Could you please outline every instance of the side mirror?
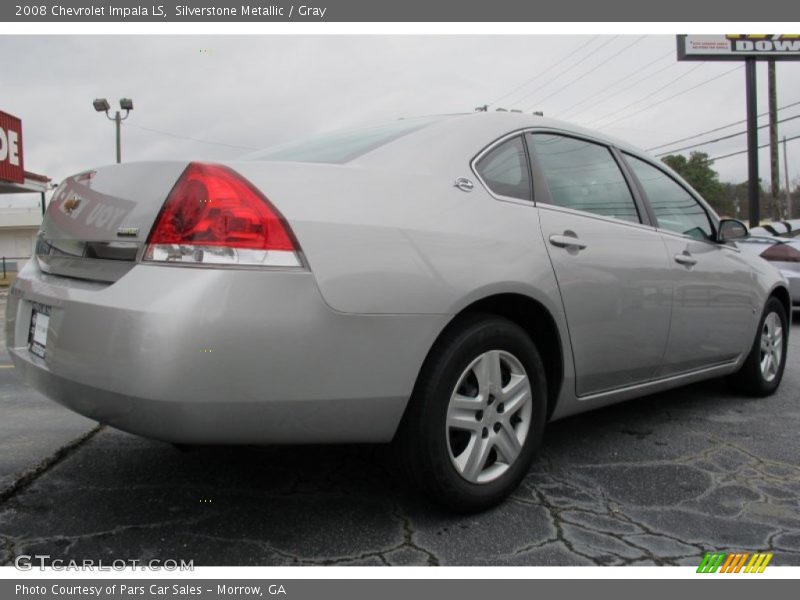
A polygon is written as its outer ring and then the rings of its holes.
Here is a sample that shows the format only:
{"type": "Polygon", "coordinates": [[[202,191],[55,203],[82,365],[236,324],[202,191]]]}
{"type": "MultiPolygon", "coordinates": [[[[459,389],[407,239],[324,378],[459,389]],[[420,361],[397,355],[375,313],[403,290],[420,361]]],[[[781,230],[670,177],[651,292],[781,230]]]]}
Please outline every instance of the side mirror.
{"type": "Polygon", "coordinates": [[[723,219],[719,222],[717,240],[720,243],[725,243],[742,239],[747,238],[749,235],[748,229],[744,223],[735,219],[723,219]]]}

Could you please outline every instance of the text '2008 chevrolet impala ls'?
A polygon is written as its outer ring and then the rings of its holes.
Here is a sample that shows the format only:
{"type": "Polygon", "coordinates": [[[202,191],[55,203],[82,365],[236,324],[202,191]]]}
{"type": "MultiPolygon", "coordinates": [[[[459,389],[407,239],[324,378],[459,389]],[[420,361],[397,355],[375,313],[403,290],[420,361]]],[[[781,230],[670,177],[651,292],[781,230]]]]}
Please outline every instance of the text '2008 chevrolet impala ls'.
{"type": "Polygon", "coordinates": [[[394,442],[410,479],[447,506],[460,511],[480,510],[505,498],[524,476],[548,421],[707,378],[730,375],[744,391],[764,397],[778,388],[785,363],[791,306],[786,280],[765,260],[740,252],[732,241],[748,234],[741,222],[719,218],[689,186],[666,167],[629,146],[554,120],[506,113],[400,119],[384,126],[320,136],[304,143],[287,144],[231,163],[147,162],[105,167],[67,178],[56,192],[41,229],[35,256],[17,276],[5,317],[9,352],[27,382],[56,401],[88,417],[143,436],[184,444],[394,442]]]}

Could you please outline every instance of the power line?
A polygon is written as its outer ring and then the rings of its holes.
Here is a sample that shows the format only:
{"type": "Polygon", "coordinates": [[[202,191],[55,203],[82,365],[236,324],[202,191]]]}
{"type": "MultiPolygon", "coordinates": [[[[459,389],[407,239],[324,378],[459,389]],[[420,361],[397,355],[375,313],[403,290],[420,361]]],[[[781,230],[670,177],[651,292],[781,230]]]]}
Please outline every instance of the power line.
{"type": "Polygon", "coordinates": [[[512,106],[516,106],[521,104],[523,100],[526,100],[543,88],[549,85],[568,73],[573,69],[581,64],[596,53],[619,37],[619,35],[615,35],[597,47],[590,53],[587,54],[575,63],[560,72],[553,78],[538,88],[533,90],[513,103],[512,106]]]}
{"type": "MultiPolygon", "coordinates": [[[[649,152],[679,143],[687,141],[726,129],[736,125],[746,123],[746,119],[742,119],[734,122],[699,133],[646,149],[646,151],[649,152]]],[[[800,101],[797,101],[778,108],[778,112],[784,109],[800,105],[800,101]]],[[[758,118],[769,115],[768,111],[757,115],[758,118]]]]}
{"type": "MultiPolygon", "coordinates": [[[[597,96],[604,93],[608,90],[643,71],[649,67],[674,54],[674,49],[649,62],[638,69],[619,79],[592,95],[588,96],[582,100],[568,107],[555,115],[561,119],[573,109],[592,100],[597,100],[597,96]]],[[[659,72],[675,65],[677,63],[672,63],[664,68],[655,73],[659,72]]],[[[621,93],[621,91],[609,96],[609,99],[621,93]]],[[[653,75],[651,75],[639,81],[644,81],[653,75]]],[[[585,109],[576,113],[578,114],[585,111],[585,109]]]]}
{"type": "MultiPolygon", "coordinates": [[[[735,152],[715,157],[708,158],[705,162],[709,163],[727,158],[738,155],[745,154],[749,151],[746,149],[744,150],[735,152]]],[[[800,139],[800,135],[798,135],[788,138],[784,138],[786,142],[795,140],[800,139]]],[[[759,144],[758,149],[763,149],[769,147],[769,142],[764,144],[760,145],[759,144]]]]}
{"type": "Polygon", "coordinates": [[[701,62],[689,70],[683,73],[662,86],[640,98],[602,117],[597,118],[589,122],[589,124],[604,120],[621,112],[625,111],[629,108],[646,100],[668,88],[681,79],[689,75],[706,64],[705,62],[701,62]]]}
{"type": "Polygon", "coordinates": [[[626,114],[603,125],[604,128],[620,121],[625,120],[640,113],[653,108],[675,98],[730,74],[737,70],[744,68],[743,65],[740,65],[711,78],[663,99],[648,106],[642,108],[631,113],[626,114]]]}
{"type": "Polygon", "coordinates": [[[201,139],[183,135],[163,130],[145,127],[129,123],[125,123],[125,127],[133,127],[142,130],[157,133],[175,138],[187,140],[205,144],[222,146],[244,150],[258,150],[258,148],[237,145],[201,139]]]}
{"type": "MultiPolygon", "coordinates": [[[[675,152],[679,152],[690,149],[715,143],[736,137],[747,133],[747,130],[743,130],[738,132],[707,141],[697,143],[683,147],[674,149],[654,155],[657,157],[665,156],[675,152]]],[[[797,115],[778,120],[777,123],[782,123],[800,118],[800,115],[797,115]]],[[[757,131],[769,127],[769,123],[757,127],[757,131]]]]}
{"type": "Polygon", "coordinates": [[[561,87],[542,98],[525,110],[529,110],[533,108],[538,104],[542,103],[583,79],[587,75],[590,73],[594,73],[598,69],[623,52],[642,41],[648,36],[646,35],[642,35],[632,42],[611,55],[601,62],[579,76],[575,78],[573,78],[561,87]]]}
{"type": "MultiPolygon", "coordinates": [[[[679,63],[675,62],[663,67],[635,81],[631,84],[621,89],[604,99],[603,102],[606,102],[639,85],[643,82],[672,68],[679,65],[679,63]]],[[[585,108],[572,115],[572,119],[590,109],[589,108],[585,108]]]]}
{"type": "Polygon", "coordinates": [[[589,40],[574,50],[546,69],[504,95],[489,103],[489,106],[495,105],[500,101],[511,96],[531,83],[560,65],[567,60],[592,43],[601,36],[595,35],[589,40]]]}

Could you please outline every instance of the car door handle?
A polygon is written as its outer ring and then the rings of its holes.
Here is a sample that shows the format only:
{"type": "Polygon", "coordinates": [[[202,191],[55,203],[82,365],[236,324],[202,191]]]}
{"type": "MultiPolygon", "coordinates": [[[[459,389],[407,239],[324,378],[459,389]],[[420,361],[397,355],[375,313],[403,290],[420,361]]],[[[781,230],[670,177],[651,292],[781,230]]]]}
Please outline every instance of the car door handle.
{"type": "Polygon", "coordinates": [[[574,248],[580,250],[587,248],[587,244],[578,239],[575,235],[568,235],[553,235],[549,236],[549,240],[552,245],[563,248],[574,248]]]}
{"type": "Polygon", "coordinates": [[[689,267],[693,266],[697,263],[697,259],[696,259],[687,253],[679,253],[674,256],[674,260],[678,263],[689,267]]]}

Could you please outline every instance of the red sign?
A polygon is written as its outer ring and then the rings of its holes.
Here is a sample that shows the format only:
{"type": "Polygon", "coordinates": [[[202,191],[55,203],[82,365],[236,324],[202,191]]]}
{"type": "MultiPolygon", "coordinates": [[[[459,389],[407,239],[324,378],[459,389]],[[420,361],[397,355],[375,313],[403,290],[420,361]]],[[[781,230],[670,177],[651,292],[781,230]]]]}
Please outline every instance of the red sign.
{"type": "Polygon", "coordinates": [[[22,126],[21,120],[6,113],[0,111],[0,180],[21,183],[25,182],[23,156],[22,126]]]}

